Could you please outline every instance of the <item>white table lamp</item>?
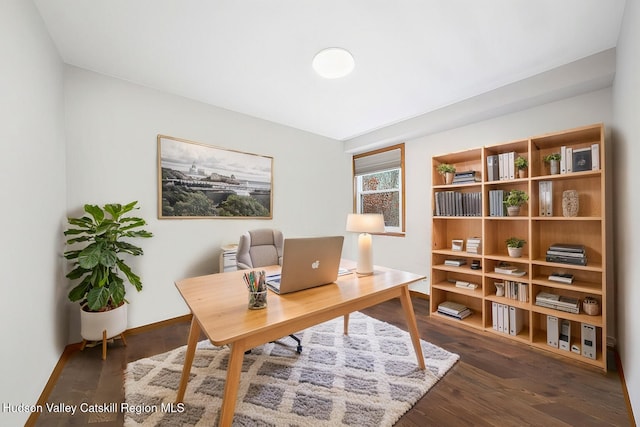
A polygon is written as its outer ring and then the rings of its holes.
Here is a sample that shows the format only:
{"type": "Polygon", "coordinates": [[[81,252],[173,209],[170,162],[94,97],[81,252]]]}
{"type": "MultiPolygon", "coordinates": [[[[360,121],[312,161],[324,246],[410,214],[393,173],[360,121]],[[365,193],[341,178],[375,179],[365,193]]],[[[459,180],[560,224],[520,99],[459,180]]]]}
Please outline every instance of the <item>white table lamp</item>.
{"type": "Polygon", "coordinates": [[[372,245],[372,237],[370,233],[381,233],[385,231],[384,218],[382,214],[349,214],[347,220],[346,230],[350,232],[355,232],[360,233],[358,240],[358,251],[359,251],[357,263],[356,273],[362,275],[369,275],[373,274],[372,245]]]}

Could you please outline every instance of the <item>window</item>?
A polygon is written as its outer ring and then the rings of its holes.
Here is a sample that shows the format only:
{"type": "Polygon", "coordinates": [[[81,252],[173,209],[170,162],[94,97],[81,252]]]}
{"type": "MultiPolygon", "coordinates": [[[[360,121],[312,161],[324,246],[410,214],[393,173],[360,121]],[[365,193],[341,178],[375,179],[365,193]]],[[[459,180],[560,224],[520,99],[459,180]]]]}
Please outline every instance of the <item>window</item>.
{"type": "Polygon", "coordinates": [[[373,151],[354,155],[353,160],[354,182],[354,209],[356,213],[382,213],[384,217],[386,233],[391,234],[400,234],[405,232],[405,220],[404,209],[405,205],[404,188],[404,144],[397,145],[373,151]]]}

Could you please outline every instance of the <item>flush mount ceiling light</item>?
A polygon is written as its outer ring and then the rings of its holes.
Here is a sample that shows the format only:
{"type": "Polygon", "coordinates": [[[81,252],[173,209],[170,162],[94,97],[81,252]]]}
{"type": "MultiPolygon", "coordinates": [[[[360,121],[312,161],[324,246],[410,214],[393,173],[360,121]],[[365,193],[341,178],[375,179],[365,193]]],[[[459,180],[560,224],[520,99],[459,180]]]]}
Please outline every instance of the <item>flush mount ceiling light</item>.
{"type": "Polygon", "coordinates": [[[325,49],[317,53],[314,58],[312,64],[315,71],[322,77],[330,79],[341,78],[351,73],[354,68],[354,58],[347,50],[333,47],[325,49]]]}

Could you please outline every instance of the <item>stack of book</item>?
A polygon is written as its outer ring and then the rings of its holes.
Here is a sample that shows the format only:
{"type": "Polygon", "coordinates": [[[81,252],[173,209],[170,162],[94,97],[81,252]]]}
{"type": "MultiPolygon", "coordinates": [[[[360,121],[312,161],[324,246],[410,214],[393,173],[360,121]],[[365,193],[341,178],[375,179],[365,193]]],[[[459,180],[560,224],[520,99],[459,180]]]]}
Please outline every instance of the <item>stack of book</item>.
{"type": "Polygon", "coordinates": [[[466,264],[466,260],[463,258],[451,258],[449,259],[445,259],[444,264],[444,265],[449,266],[461,266],[466,264]]]}
{"type": "Polygon", "coordinates": [[[466,249],[467,253],[480,254],[481,250],[480,252],[481,238],[479,237],[471,237],[467,239],[466,249]]]}
{"type": "Polygon", "coordinates": [[[573,282],[574,276],[573,274],[565,273],[559,273],[555,272],[550,275],[549,274],[548,280],[568,284],[572,284],[573,282]]]}
{"type": "Polygon", "coordinates": [[[446,301],[438,305],[438,313],[461,320],[467,317],[472,314],[471,310],[467,307],[462,304],[450,301],[446,301]]]}
{"type": "Polygon", "coordinates": [[[536,296],[536,305],[553,309],[565,312],[577,314],[579,313],[579,300],[576,298],[569,297],[543,292],[539,292],[536,296]]]}
{"type": "Polygon", "coordinates": [[[494,271],[495,273],[512,275],[517,276],[523,276],[527,273],[525,272],[527,271],[521,270],[516,266],[505,263],[499,263],[494,267],[494,271]]]}
{"type": "Polygon", "coordinates": [[[473,183],[482,181],[479,172],[471,170],[470,171],[460,172],[455,172],[453,182],[453,184],[473,183]]]}
{"type": "Polygon", "coordinates": [[[584,266],[587,265],[587,259],[584,245],[555,243],[549,247],[546,253],[546,261],[553,262],[584,266]]]}

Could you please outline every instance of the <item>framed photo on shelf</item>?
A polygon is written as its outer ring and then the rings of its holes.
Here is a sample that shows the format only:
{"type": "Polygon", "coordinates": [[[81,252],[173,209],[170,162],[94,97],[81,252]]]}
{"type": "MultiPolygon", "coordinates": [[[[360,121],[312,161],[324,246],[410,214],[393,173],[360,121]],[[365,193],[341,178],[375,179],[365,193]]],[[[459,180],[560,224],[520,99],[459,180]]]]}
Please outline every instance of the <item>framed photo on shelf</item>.
{"type": "Polygon", "coordinates": [[[158,218],[163,219],[217,218],[235,218],[272,219],[273,183],[273,158],[266,156],[225,149],[169,136],[157,135],[158,153],[158,218]]]}
{"type": "Polygon", "coordinates": [[[452,251],[463,251],[464,244],[464,240],[462,239],[453,239],[452,242],[452,251]]]}
{"type": "Polygon", "coordinates": [[[575,172],[584,171],[588,171],[592,170],[592,150],[590,146],[586,148],[576,149],[573,150],[572,159],[572,171],[575,172]]]}

